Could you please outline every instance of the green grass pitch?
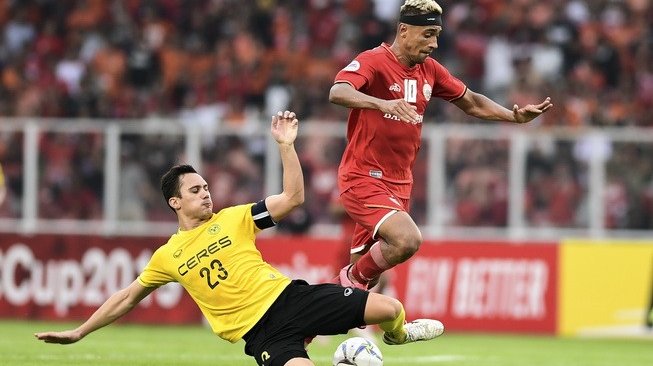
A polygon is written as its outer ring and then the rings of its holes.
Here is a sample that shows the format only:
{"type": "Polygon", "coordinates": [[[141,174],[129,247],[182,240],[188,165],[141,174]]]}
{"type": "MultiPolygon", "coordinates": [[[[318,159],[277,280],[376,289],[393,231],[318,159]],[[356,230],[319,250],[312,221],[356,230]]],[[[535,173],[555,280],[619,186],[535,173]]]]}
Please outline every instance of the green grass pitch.
{"type": "MultiPolygon", "coordinates": [[[[10,366],[71,366],[75,365],[176,366],[256,365],[253,359],[244,355],[242,342],[231,344],[216,337],[206,326],[151,326],[116,324],[104,328],[90,335],[77,344],[63,346],[42,343],[33,337],[33,332],[65,329],[76,324],[15,321],[0,321],[0,364],[10,366]]],[[[400,346],[388,346],[382,343],[378,337],[374,339],[384,355],[384,366],[424,365],[489,366],[653,366],[653,338],[643,339],[587,339],[516,335],[445,333],[442,337],[430,342],[421,342],[400,346]]],[[[331,365],[331,356],[335,348],[346,336],[318,338],[309,348],[309,352],[316,365],[331,365]]]]}

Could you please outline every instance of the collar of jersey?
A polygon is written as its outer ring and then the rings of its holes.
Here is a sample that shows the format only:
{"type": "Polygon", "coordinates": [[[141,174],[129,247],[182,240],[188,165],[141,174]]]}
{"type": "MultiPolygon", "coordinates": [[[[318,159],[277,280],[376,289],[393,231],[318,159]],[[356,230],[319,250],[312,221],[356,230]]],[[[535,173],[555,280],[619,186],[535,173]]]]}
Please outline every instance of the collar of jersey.
{"type": "Polygon", "coordinates": [[[211,218],[207,221],[200,225],[192,229],[188,230],[181,230],[181,228],[178,228],[177,235],[188,235],[202,230],[202,229],[207,227],[213,220],[215,216],[215,213],[213,213],[211,218]]]}

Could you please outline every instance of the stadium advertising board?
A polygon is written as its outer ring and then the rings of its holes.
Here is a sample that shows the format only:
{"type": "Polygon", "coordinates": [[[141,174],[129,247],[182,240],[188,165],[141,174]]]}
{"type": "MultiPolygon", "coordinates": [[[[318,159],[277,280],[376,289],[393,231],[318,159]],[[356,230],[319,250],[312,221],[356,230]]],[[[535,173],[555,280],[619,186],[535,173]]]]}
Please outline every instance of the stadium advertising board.
{"type": "MultiPolygon", "coordinates": [[[[390,271],[385,292],[402,300],[410,318],[429,317],[442,320],[449,330],[466,330],[555,333],[557,260],[556,244],[539,244],[519,245],[504,243],[458,242],[426,242],[414,258],[390,271]]],[[[112,238],[77,236],[42,235],[30,237],[6,235],[0,241],[0,317],[43,319],[81,319],[87,317],[112,293],[133,281],[152,253],[167,238],[112,238]]],[[[260,237],[257,244],[266,260],[292,278],[302,278],[311,283],[330,282],[344,263],[343,246],[339,240],[296,237],[260,237]]],[[[152,323],[196,323],[201,321],[201,314],[187,294],[177,285],[169,285],[156,291],[129,315],[125,321],[152,323]]]]}
{"type": "MultiPolygon", "coordinates": [[[[528,244],[472,242],[425,242],[415,256],[389,273],[386,293],[401,299],[410,318],[434,318],[442,320],[450,330],[465,330],[523,332],[554,334],[556,330],[557,273],[557,245],[553,243],[532,243],[528,244]]],[[[339,253],[341,244],[289,238],[280,244],[260,240],[259,245],[266,258],[288,275],[305,278],[312,283],[327,281],[334,277],[341,265],[332,263],[342,257],[339,253]]]]}
{"type": "MultiPolygon", "coordinates": [[[[2,235],[0,242],[0,317],[58,320],[85,319],[114,292],[130,284],[146,264],[153,252],[165,239],[159,238],[106,238],[102,237],[42,235],[32,236],[2,235]]],[[[169,284],[159,289],[141,302],[138,307],[124,317],[122,321],[146,323],[198,323],[202,316],[192,300],[178,284],[169,284]]]]}
{"type": "Polygon", "coordinates": [[[416,256],[395,270],[395,290],[411,317],[423,317],[440,319],[452,330],[497,331],[554,334],[556,329],[557,273],[557,246],[553,243],[538,243],[522,244],[465,242],[444,242],[431,245],[423,245],[416,256]]]}
{"type": "Polygon", "coordinates": [[[560,247],[560,265],[561,269],[559,313],[559,334],[569,336],[581,335],[588,336],[630,336],[650,334],[645,325],[653,297],[653,241],[599,240],[589,240],[571,239],[563,242],[560,247]]]}

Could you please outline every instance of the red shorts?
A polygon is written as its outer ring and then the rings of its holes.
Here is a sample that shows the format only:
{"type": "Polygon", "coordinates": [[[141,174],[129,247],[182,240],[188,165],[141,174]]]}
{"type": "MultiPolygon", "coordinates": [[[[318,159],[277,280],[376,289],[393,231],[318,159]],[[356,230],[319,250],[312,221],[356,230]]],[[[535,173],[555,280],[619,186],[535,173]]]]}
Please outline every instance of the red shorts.
{"type": "Polygon", "coordinates": [[[351,249],[350,253],[358,253],[367,249],[377,240],[377,233],[380,226],[387,218],[398,211],[407,211],[409,206],[409,199],[398,198],[385,183],[379,180],[371,178],[359,178],[357,183],[352,185],[340,194],[340,199],[347,213],[356,223],[351,244],[351,249]]]}

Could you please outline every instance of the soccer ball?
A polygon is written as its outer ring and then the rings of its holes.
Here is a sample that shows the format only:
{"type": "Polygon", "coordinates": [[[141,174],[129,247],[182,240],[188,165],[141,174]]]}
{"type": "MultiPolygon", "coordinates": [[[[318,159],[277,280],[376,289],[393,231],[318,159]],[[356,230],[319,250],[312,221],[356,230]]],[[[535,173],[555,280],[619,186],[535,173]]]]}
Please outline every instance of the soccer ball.
{"type": "Polygon", "coordinates": [[[371,341],[362,337],[353,337],[345,340],[337,347],[333,357],[333,366],[340,366],[351,365],[358,366],[382,366],[383,362],[383,357],[378,347],[371,341]]]}

